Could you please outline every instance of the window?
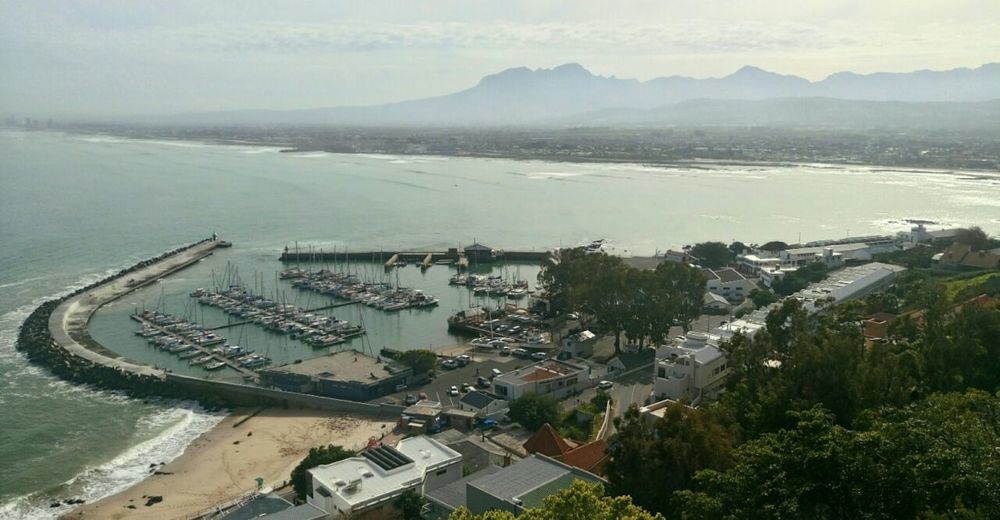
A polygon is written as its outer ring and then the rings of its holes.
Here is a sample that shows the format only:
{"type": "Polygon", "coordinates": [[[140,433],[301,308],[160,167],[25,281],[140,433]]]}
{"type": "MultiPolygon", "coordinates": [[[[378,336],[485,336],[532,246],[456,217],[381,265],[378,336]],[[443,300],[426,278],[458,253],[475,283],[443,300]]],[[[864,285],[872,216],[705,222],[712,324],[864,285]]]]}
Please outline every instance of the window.
{"type": "Polygon", "coordinates": [[[439,470],[435,473],[435,475],[439,476],[443,475],[447,473],[447,468],[439,470]]]}

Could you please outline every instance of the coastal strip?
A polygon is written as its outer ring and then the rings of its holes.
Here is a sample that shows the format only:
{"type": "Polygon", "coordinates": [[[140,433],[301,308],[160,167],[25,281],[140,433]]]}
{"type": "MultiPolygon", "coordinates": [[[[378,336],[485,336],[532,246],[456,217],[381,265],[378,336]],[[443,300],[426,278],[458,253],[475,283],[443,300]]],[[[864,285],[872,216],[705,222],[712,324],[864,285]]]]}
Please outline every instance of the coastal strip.
{"type": "Polygon", "coordinates": [[[98,309],[134,291],[193,264],[212,254],[220,244],[220,240],[208,240],[194,244],[160,260],[138,268],[124,276],[114,278],[89,290],[66,299],[53,310],[48,323],[50,333],[55,343],[73,355],[113,369],[127,371],[137,375],[164,378],[166,371],[128,360],[101,345],[90,336],[88,328],[89,321],[98,309]]]}
{"type": "Polygon", "coordinates": [[[208,409],[229,408],[240,406],[276,406],[284,408],[308,408],[380,418],[397,417],[403,408],[394,404],[360,402],[181,375],[126,359],[100,344],[90,336],[87,327],[89,320],[100,307],[195,263],[213,253],[215,249],[230,245],[213,237],[176,249],[142,262],[61,298],[44,302],[28,316],[18,333],[17,349],[25,354],[31,362],[45,366],[55,375],[67,381],[91,385],[102,389],[125,392],[128,396],[138,398],[155,397],[196,401],[208,409]]]}

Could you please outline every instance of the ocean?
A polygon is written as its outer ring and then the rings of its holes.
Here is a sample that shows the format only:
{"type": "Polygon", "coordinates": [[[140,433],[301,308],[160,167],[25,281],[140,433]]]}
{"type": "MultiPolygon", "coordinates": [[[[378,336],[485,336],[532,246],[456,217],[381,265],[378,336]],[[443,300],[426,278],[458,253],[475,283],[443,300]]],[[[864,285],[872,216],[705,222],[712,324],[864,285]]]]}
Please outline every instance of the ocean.
{"type": "MultiPolygon", "coordinates": [[[[286,153],[270,147],[228,146],[191,142],[127,140],[114,137],[0,130],[0,483],[0,518],[51,518],[69,509],[48,507],[53,500],[79,498],[92,501],[124,489],[148,474],[149,465],[176,458],[190,441],[222,419],[190,403],[141,401],[65,383],[26,362],[13,348],[18,325],[41,301],[70,291],[135,262],[218,232],[235,247],[104,309],[93,319],[93,335],[113,348],[150,363],[167,364],[136,339],[126,315],[138,306],[159,307],[175,313],[192,312],[185,293],[238,269],[241,279],[303,306],[317,305],[317,298],[275,280],[282,248],[308,245],[328,251],[459,247],[478,241],[497,248],[537,250],[607,239],[609,253],[644,255],[705,240],[756,242],[779,240],[794,242],[893,232],[909,228],[908,219],[929,220],[942,226],[979,225],[992,234],[1000,234],[1000,174],[821,165],[696,165],[661,167],[626,164],[581,164],[435,157],[286,153]]],[[[399,270],[400,283],[427,291],[442,299],[439,309],[388,314],[364,309],[337,310],[344,319],[364,322],[370,335],[354,348],[442,346],[458,342],[445,332],[444,317],[471,302],[467,290],[447,287],[447,268],[435,266],[422,275],[414,266],[399,270]]],[[[276,341],[245,327],[222,332],[283,362],[315,354],[291,342],[276,341]]],[[[533,281],[537,267],[511,265],[503,269],[533,281]]],[[[202,322],[222,323],[223,315],[201,310],[193,312],[202,322]]],[[[362,264],[353,268],[378,277],[382,270],[362,264]]]]}

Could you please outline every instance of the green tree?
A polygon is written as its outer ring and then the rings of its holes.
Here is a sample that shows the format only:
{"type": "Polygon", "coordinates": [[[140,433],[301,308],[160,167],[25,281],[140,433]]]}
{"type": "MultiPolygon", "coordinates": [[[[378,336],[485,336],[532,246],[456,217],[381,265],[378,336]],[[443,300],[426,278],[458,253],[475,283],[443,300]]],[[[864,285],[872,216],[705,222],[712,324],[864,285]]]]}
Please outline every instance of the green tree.
{"type": "Polygon", "coordinates": [[[290,477],[293,488],[297,498],[300,502],[305,500],[307,493],[311,491],[311,480],[308,470],[318,466],[328,464],[349,458],[354,456],[355,452],[336,445],[330,445],[311,448],[308,454],[293,470],[290,477]]]}
{"type": "Polygon", "coordinates": [[[680,403],[674,403],[667,406],[662,417],[652,422],[642,415],[634,404],[623,417],[614,420],[617,432],[610,444],[609,453],[610,459],[606,468],[610,494],[631,496],[635,504],[648,510],[670,516],[674,509],[671,492],[688,488],[696,472],[705,468],[723,469],[729,465],[729,454],[734,444],[734,436],[709,413],[680,403]]]}
{"type": "Polygon", "coordinates": [[[421,520],[421,510],[425,501],[419,492],[414,489],[409,489],[405,491],[393,501],[393,507],[398,511],[403,520],[421,520]]]}
{"type": "Polygon", "coordinates": [[[426,349],[417,349],[413,350],[408,350],[403,352],[398,356],[397,360],[412,369],[415,375],[422,375],[435,368],[437,357],[434,352],[426,349]]]}
{"type": "Polygon", "coordinates": [[[714,269],[720,268],[726,266],[735,258],[735,254],[723,242],[705,242],[694,245],[689,253],[699,259],[699,264],[703,267],[714,269]]]}
{"type": "Polygon", "coordinates": [[[751,249],[747,245],[743,243],[738,241],[733,241],[728,247],[732,254],[736,256],[744,254],[747,250],[751,249]]]}
{"type": "Polygon", "coordinates": [[[768,252],[774,253],[782,251],[789,249],[789,245],[787,243],[780,241],[771,241],[762,245],[759,249],[768,252]]]}
{"type": "Polygon", "coordinates": [[[1000,398],[983,392],[973,391],[962,394],[938,394],[903,408],[888,407],[864,413],[853,430],[836,425],[832,415],[817,407],[794,414],[796,426],[749,441],[733,451],[734,465],[724,471],[706,470],[698,473],[694,489],[677,492],[677,502],[685,518],[866,518],[879,519],[945,517],[997,518],[1000,513],[1000,459],[994,452],[1000,441],[1000,398]]]}
{"type": "Polygon", "coordinates": [[[778,299],[776,295],[769,290],[757,288],[750,291],[748,295],[749,299],[753,302],[755,308],[761,308],[776,302],[778,299]]]}
{"type": "Polygon", "coordinates": [[[628,497],[619,496],[613,497],[605,495],[603,487],[598,484],[589,484],[576,479],[570,487],[552,494],[545,498],[541,507],[527,509],[518,517],[507,511],[491,510],[482,515],[475,515],[463,506],[450,515],[449,520],[513,520],[517,518],[524,520],[663,520],[662,516],[652,514],[633,504],[628,497]]]}
{"type": "Polygon", "coordinates": [[[510,403],[508,415],[512,420],[517,422],[529,431],[538,431],[546,422],[555,427],[560,425],[559,403],[556,399],[550,396],[533,393],[528,393],[510,403]]]}
{"type": "Polygon", "coordinates": [[[974,251],[990,249],[991,242],[989,237],[979,226],[974,227],[959,229],[954,237],[955,242],[962,244],[969,245],[974,251]]]}

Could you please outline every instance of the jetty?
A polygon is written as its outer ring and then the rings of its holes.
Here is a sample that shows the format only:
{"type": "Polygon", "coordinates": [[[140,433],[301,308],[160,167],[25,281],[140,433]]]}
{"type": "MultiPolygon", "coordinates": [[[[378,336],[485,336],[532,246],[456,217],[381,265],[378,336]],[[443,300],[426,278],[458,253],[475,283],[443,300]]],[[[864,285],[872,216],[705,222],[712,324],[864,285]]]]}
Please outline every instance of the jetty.
{"type": "Polygon", "coordinates": [[[423,268],[445,263],[456,266],[460,270],[467,269],[470,265],[482,263],[487,264],[497,262],[522,262],[541,263],[546,261],[553,255],[551,250],[529,251],[517,251],[493,249],[485,250],[473,250],[471,246],[462,251],[454,247],[444,251],[415,250],[411,251],[369,251],[347,252],[301,251],[285,249],[279,257],[280,261],[288,263],[317,262],[381,262],[387,270],[402,264],[415,264],[423,268]]]}
{"type": "Polygon", "coordinates": [[[142,324],[145,329],[157,331],[160,334],[181,341],[190,350],[197,352],[199,356],[211,357],[215,361],[223,363],[228,367],[242,374],[245,380],[252,380],[256,381],[259,379],[256,372],[239,364],[238,361],[215,352],[211,348],[199,345],[195,342],[187,340],[184,336],[171,331],[169,329],[158,324],[141,314],[131,314],[130,318],[142,324]]]}
{"type": "Polygon", "coordinates": [[[212,254],[218,248],[223,246],[224,240],[210,239],[162,258],[122,276],[114,278],[61,302],[51,314],[48,321],[50,335],[59,347],[76,356],[100,365],[145,376],[164,378],[167,373],[163,370],[127,359],[103,346],[90,336],[88,328],[89,322],[98,309],[120,298],[197,262],[212,254]]]}

